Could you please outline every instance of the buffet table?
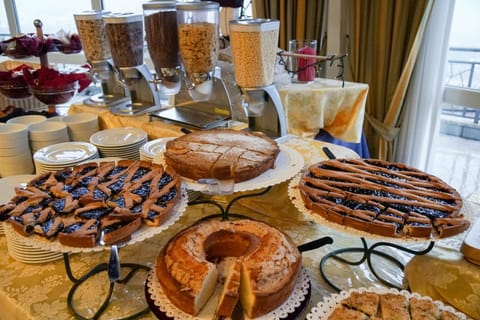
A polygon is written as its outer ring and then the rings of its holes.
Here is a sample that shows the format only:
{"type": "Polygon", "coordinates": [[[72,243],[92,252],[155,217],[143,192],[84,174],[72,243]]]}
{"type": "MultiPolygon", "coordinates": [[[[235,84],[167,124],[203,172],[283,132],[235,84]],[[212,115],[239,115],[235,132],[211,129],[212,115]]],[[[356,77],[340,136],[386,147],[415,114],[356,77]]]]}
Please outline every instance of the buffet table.
{"type": "MultiPolygon", "coordinates": [[[[66,275],[66,265],[62,259],[42,264],[27,264],[18,262],[8,255],[7,242],[5,236],[0,236],[0,319],[73,319],[67,305],[67,295],[73,284],[66,275]]],[[[290,182],[287,181],[274,186],[265,194],[239,200],[231,209],[233,212],[271,223],[285,232],[299,245],[327,236],[335,241],[331,244],[303,253],[303,263],[311,278],[311,298],[304,311],[307,312],[327,295],[335,292],[325,281],[319,271],[319,263],[323,256],[333,250],[359,244],[359,237],[353,234],[344,233],[318,224],[298,210],[292,203],[288,196],[290,182]]],[[[219,213],[217,208],[209,204],[189,205],[184,214],[173,226],[153,237],[120,249],[120,260],[125,263],[132,262],[152,267],[161,248],[177,232],[206,216],[219,213]]],[[[116,319],[130,315],[133,311],[145,308],[145,286],[146,272],[140,271],[127,285],[119,284],[115,286],[114,297],[106,311],[99,319],[116,319]]],[[[344,289],[355,287],[384,287],[365,266],[351,266],[332,260],[326,265],[324,271],[329,275],[329,280],[344,289]]],[[[81,285],[76,292],[74,301],[77,310],[86,317],[92,316],[109,289],[109,281],[106,273],[99,273],[81,285]]],[[[354,158],[359,156],[349,149],[335,145],[288,135],[281,144],[293,148],[304,156],[305,166],[328,158],[322,149],[325,145],[338,157],[354,158]]],[[[76,277],[81,276],[100,263],[108,262],[109,250],[98,252],[76,253],[69,256],[71,270],[76,277]]],[[[428,256],[439,257],[444,248],[452,248],[457,251],[464,235],[438,242],[428,256]]],[[[403,276],[397,267],[381,260],[381,268],[386,276],[393,280],[403,281],[403,276]]],[[[201,196],[225,205],[239,194],[227,196],[201,196]]],[[[475,283],[480,284],[480,270],[475,266],[477,271],[470,279],[473,288],[475,283]]],[[[405,263],[412,259],[410,255],[394,252],[398,259],[405,263]]],[[[421,241],[411,245],[416,248],[423,247],[427,244],[421,241]]],[[[148,313],[140,319],[156,319],[152,313],[148,313]]],[[[454,297],[462,294],[462,288],[455,288],[454,297]]],[[[455,268],[461,268],[460,262],[455,268]]]]}
{"type": "MultiPolygon", "coordinates": [[[[67,307],[67,296],[72,284],[66,274],[64,261],[60,259],[52,262],[39,264],[27,264],[16,261],[8,255],[7,242],[5,236],[0,236],[0,311],[0,319],[73,319],[67,307]]],[[[292,204],[287,196],[288,181],[274,187],[266,194],[260,197],[242,200],[232,208],[235,212],[268,222],[279,227],[291,236],[295,243],[301,244],[324,236],[329,230],[323,230],[301,214],[292,204]]],[[[144,241],[120,249],[121,262],[133,262],[152,267],[161,248],[170,238],[180,230],[205,216],[219,213],[215,207],[207,204],[188,206],[186,211],[177,223],[162,233],[144,241]]],[[[102,319],[114,319],[130,314],[132,310],[144,307],[145,302],[144,285],[146,273],[141,272],[128,285],[115,287],[120,291],[119,298],[112,301],[102,319]]],[[[284,144],[293,148],[303,155],[309,164],[328,158],[321,148],[327,146],[337,157],[359,157],[354,152],[346,148],[307,139],[290,136],[285,139],[284,144]]],[[[76,309],[87,316],[91,316],[109,287],[108,276],[102,272],[83,284],[77,294],[76,309]]],[[[70,266],[75,276],[83,275],[97,264],[108,261],[109,251],[70,254],[70,266]]],[[[310,271],[312,276],[312,304],[317,302],[325,294],[331,292],[327,286],[323,285],[316,270],[319,260],[322,255],[322,249],[304,253],[305,265],[310,271]]],[[[215,199],[220,203],[227,203],[228,196],[215,199]]],[[[146,314],[143,319],[154,319],[154,314],[146,314]]]]}

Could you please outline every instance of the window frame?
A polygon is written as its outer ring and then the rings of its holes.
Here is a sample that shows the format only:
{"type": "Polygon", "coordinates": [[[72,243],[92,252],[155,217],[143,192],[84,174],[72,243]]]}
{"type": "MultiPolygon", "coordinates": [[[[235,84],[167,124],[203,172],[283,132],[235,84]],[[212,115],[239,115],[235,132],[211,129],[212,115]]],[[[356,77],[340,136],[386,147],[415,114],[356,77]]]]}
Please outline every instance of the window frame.
{"type": "MultiPolygon", "coordinates": [[[[16,35],[20,33],[18,13],[16,7],[15,0],[3,0],[8,23],[9,30],[10,34],[0,34],[0,36],[7,36],[16,35]]],[[[103,10],[103,0],[91,0],[91,10],[103,10]]]]}

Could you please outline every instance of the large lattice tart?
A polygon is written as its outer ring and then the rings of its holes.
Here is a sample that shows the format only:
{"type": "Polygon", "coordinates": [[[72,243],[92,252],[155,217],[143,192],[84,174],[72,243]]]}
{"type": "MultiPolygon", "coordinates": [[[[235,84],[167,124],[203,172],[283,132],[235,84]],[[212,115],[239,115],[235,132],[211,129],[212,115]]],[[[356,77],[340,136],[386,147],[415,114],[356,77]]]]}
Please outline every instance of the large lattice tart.
{"type": "Polygon", "coordinates": [[[174,206],[181,196],[181,180],[179,175],[171,168],[145,161],[122,160],[117,162],[93,162],[54,172],[45,173],[30,181],[25,188],[16,188],[14,197],[7,203],[0,206],[0,220],[8,220],[16,231],[25,236],[35,234],[50,239],[58,239],[62,244],[75,247],[93,247],[101,236],[106,245],[130,239],[131,235],[143,224],[154,226],[162,225],[169,217],[174,206]]]}
{"type": "Polygon", "coordinates": [[[306,208],[310,210],[331,222],[382,236],[397,237],[423,237],[430,238],[431,236],[446,237],[462,232],[468,228],[470,224],[460,212],[463,202],[458,192],[440,179],[432,175],[399,163],[370,159],[335,159],[321,162],[311,165],[302,176],[299,183],[299,190],[306,208]]]}

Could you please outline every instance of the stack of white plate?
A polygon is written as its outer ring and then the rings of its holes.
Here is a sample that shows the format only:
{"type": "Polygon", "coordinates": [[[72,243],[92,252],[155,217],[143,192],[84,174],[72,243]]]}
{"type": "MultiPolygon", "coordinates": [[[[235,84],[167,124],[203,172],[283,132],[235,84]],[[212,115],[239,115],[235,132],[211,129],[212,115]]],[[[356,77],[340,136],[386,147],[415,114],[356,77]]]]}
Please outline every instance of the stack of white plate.
{"type": "Polygon", "coordinates": [[[74,114],[63,117],[62,120],[67,125],[70,138],[71,141],[78,141],[89,142],[90,136],[99,130],[99,123],[97,114],[89,113],[77,113],[79,114],[74,114]]]}
{"type": "Polygon", "coordinates": [[[126,128],[115,128],[103,130],[95,133],[90,137],[90,142],[97,147],[102,158],[109,157],[119,157],[128,159],[139,160],[140,158],[140,147],[144,145],[148,140],[147,134],[144,130],[136,128],[124,127],[126,128]]]}
{"type": "MultiPolygon", "coordinates": [[[[10,256],[18,261],[25,263],[44,263],[62,258],[62,253],[54,252],[47,250],[38,249],[24,243],[20,235],[15,232],[11,226],[4,225],[8,222],[0,223],[0,233],[6,236],[8,252],[10,256]]],[[[0,199],[0,204],[8,203],[15,195],[15,187],[23,187],[30,181],[35,178],[35,175],[29,175],[20,175],[12,176],[0,179],[0,199]]]]}
{"type": "Polygon", "coordinates": [[[33,264],[40,263],[44,263],[57,260],[63,257],[63,252],[57,252],[36,248],[32,246],[24,244],[21,238],[22,236],[18,234],[14,231],[12,227],[5,227],[5,234],[7,241],[7,247],[9,255],[16,260],[20,262],[33,264]]]}
{"type": "Polygon", "coordinates": [[[34,153],[33,157],[35,164],[36,173],[41,174],[46,172],[59,170],[79,164],[88,160],[97,159],[99,156],[98,149],[90,143],[76,141],[78,142],[65,142],[52,145],[42,148],[34,153]]]}
{"type": "Polygon", "coordinates": [[[28,129],[29,131],[29,135],[30,145],[32,153],[34,153],[41,148],[49,146],[55,144],[69,141],[69,136],[66,124],[62,122],[56,121],[45,121],[30,125],[28,129]]]}
{"type": "Polygon", "coordinates": [[[153,140],[150,141],[144,144],[140,149],[140,160],[142,160],[153,161],[156,156],[160,153],[164,152],[165,150],[165,146],[168,141],[172,139],[174,139],[174,137],[164,137],[166,138],[161,138],[153,140]]]}
{"type": "Polygon", "coordinates": [[[11,123],[9,124],[0,124],[0,177],[4,177],[22,174],[30,174],[34,173],[34,169],[28,137],[28,127],[24,124],[11,123]]]}

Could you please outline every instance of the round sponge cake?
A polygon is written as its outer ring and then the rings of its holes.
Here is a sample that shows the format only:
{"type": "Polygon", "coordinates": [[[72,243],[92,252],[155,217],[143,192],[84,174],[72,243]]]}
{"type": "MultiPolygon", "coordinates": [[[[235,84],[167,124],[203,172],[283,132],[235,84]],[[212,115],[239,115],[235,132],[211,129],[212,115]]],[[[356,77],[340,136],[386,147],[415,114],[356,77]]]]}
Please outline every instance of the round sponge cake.
{"type": "Polygon", "coordinates": [[[166,150],[163,155],[166,163],[177,171],[181,176],[195,180],[206,178],[214,178],[220,180],[232,180],[240,182],[255,178],[267,170],[273,168],[280,148],[274,140],[262,133],[258,132],[240,131],[228,129],[214,129],[193,132],[169,141],[166,145],[166,150]]]}

